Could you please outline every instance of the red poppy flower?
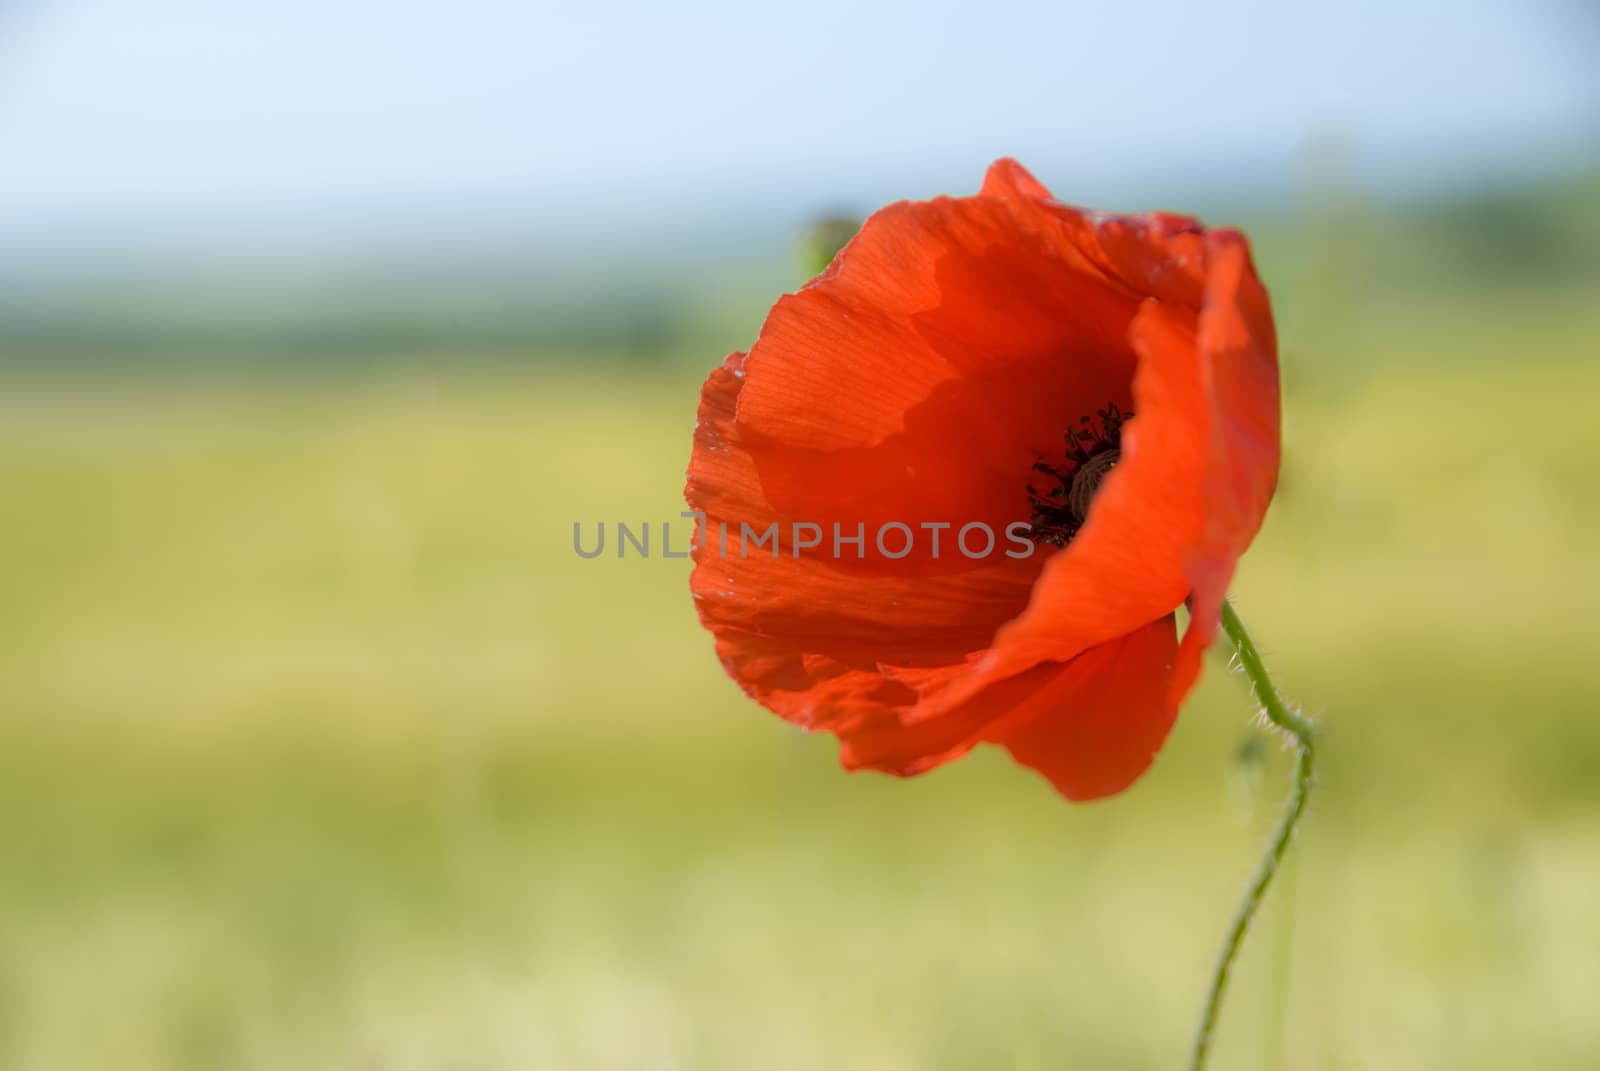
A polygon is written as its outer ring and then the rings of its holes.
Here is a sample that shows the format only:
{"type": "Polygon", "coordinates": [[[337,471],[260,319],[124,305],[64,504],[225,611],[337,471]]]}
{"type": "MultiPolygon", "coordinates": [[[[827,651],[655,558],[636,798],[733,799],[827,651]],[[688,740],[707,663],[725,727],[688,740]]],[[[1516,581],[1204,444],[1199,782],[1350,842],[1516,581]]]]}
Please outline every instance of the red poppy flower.
{"type": "Polygon", "coordinates": [[[892,204],[873,215],[820,276],[774,305],[752,350],[731,355],[703,387],[685,498],[703,517],[691,588],[728,674],[751,696],[794,724],[837,734],[844,766],[911,776],[950,761],[983,741],[1000,744],[1074,801],[1119,793],[1147,769],[1197,675],[1237,559],[1257,532],[1275,485],[1279,456],[1278,374],[1272,312],[1242,234],[1171,214],[1112,216],[1062,205],[1014,160],[996,162],[977,196],[892,204]],[[1192,618],[1180,645],[1173,615],[1187,600],[1192,618]],[[988,548],[981,536],[1023,523],[988,548]],[[779,536],[770,546],[742,537],[779,536]]]}

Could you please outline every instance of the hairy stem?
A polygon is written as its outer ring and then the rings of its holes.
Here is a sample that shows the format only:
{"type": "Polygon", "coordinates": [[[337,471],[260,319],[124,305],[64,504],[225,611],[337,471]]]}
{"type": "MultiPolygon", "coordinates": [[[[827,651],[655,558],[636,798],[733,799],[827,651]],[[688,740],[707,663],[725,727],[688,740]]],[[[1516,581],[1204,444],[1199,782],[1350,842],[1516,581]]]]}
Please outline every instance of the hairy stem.
{"type": "Polygon", "coordinates": [[[1266,893],[1278,871],[1306,805],[1313,778],[1314,758],[1313,727],[1309,721],[1285,704],[1274,687],[1258,651],[1231,604],[1223,602],[1221,626],[1233,645],[1235,658],[1248,679],[1263,716],[1292,740],[1297,752],[1294,781],[1282,815],[1228,929],[1220,955],[1212,975],[1202,1020],[1192,1048],[1190,1071],[1203,1071],[1209,1054],[1231,972],[1246,935],[1266,893]]]}

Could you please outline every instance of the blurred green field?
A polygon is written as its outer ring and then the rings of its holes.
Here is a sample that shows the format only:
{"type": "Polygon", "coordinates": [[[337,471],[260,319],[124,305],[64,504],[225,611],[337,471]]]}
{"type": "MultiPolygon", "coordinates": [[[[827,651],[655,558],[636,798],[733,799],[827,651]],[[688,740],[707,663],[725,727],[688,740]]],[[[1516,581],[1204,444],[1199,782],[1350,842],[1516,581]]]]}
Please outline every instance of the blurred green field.
{"type": "MultiPolygon", "coordinates": [[[[827,740],[803,737],[745,701],[722,677],[688,602],[685,562],[576,558],[571,523],[676,517],[699,367],[424,371],[324,379],[5,379],[0,396],[0,1066],[9,1069],[720,1069],[894,1071],[1178,1067],[1222,928],[1280,798],[1287,764],[1274,746],[1262,766],[1236,758],[1251,731],[1243,684],[1215,665],[1152,773],[1121,800],[1074,809],[994,752],[911,782],[838,772],[827,740]]],[[[1279,502],[1235,589],[1285,688],[1323,718],[1327,757],[1310,820],[1239,972],[1215,1064],[1218,1069],[1584,1069],[1600,1066],[1600,686],[1596,677],[1600,428],[1587,414],[1600,390],[1586,305],[1526,305],[1370,328],[1355,371],[1333,372],[1349,335],[1306,342],[1289,371],[1288,461],[1279,502]]]]}

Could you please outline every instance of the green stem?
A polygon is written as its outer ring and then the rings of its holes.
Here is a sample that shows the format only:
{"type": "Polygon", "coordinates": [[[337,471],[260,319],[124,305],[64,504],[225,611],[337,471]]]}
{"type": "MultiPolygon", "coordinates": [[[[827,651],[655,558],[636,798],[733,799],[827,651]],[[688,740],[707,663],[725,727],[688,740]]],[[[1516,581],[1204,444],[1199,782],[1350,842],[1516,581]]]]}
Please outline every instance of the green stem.
{"type": "Polygon", "coordinates": [[[1230,925],[1211,980],[1202,1021],[1193,1046],[1190,1064],[1191,1071],[1202,1071],[1209,1054],[1231,972],[1251,923],[1279,868],[1306,805],[1313,778],[1314,751],[1313,728],[1309,720],[1287,706],[1276,691],[1258,651],[1231,604],[1224,602],[1221,616],[1222,628],[1234,646],[1235,658],[1248,679],[1262,713],[1271,724],[1292,739],[1298,754],[1293,786],[1277,826],[1230,925]]]}

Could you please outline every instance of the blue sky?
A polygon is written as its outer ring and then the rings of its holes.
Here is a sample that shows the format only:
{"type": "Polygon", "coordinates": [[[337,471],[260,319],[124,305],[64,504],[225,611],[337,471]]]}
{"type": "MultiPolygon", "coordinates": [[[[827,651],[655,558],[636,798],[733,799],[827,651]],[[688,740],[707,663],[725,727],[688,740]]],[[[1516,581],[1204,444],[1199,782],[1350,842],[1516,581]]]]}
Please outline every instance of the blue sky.
{"type": "Polygon", "coordinates": [[[1182,200],[1188,186],[1209,194],[1283,187],[1309,141],[1336,138],[1375,185],[1420,186],[1583,159],[1597,146],[1596,35],[1583,33],[1581,1],[1295,4],[1228,0],[1153,3],[763,4],[710,0],[640,5],[457,2],[452,4],[138,1],[0,3],[0,241],[139,232],[309,234],[324,226],[420,233],[492,227],[496,218],[580,232],[780,205],[873,204],[899,196],[972,189],[990,157],[1016,154],[1069,199],[1132,208],[1182,200]]]}

